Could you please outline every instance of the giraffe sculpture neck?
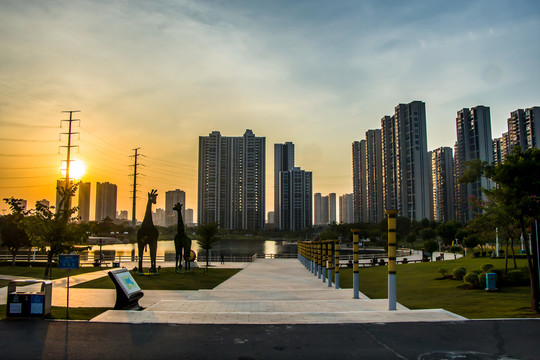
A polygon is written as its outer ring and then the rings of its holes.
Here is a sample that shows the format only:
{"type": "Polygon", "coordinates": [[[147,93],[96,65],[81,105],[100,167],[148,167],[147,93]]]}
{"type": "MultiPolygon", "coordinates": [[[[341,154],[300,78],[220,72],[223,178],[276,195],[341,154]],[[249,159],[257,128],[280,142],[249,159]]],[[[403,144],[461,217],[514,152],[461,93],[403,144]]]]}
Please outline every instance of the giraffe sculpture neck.
{"type": "Polygon", "coordinates": [[[148,200],[145,214],[142,225],[153,225],[152,216],[152,212],[151,210],[152,206],[152,202],[149,200],[148,200]]]}
{"type": "Polygon", "coordinates": [[[178,222],[177,229],[177,233],[182,234],[186,233],[185,232],[185,228],[184,226],[182,214],[180,208],[178,211],[177,209],[178,217],[178,222]]]}

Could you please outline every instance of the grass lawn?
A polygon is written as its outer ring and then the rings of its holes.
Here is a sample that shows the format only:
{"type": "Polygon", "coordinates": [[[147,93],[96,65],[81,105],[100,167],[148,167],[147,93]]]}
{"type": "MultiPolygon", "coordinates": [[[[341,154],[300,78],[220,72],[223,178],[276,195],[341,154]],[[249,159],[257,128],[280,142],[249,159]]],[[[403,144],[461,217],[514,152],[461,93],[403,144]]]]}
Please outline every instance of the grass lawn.
{"type": "MultiPolygon", "coordinates": [[[[540,317],[540,315],[531,310],[531,300],[530,287],[526,286],[512,287],[505,287],[496,292],[487,292],[483,290],[469,290],[458,288],[464,282],[450,279],[440,280],[441,274],[437,271],[441,267],[446,268],[450,275],[453,268],[460,266],[466,267],[467,271],[480,270],[483,264],[493,264],[496,269],[504,270],[504,259],[476,258],[468,257],[451,261],[408,264],[400,264],[397,268],[397,301],[410,309],[418,309],[441,308],[471,319],[502,318],[540,317]]],[[[387,298],[387,266],[368,268],[360,268],[359,272],[360,282],[360,291],[370,298],[378,299],[387,298]]],[[[352,288],[352,269],[340,269],[340,287],[345,288],[352,288]]],[[[518,267],[526,267],[526,260],[519,259],[517,263],[518,267]]],[[[513,269],[511,260],[509,262],[509,270],[513,269]]]]}
{"type": "MultiPolygon", "coordinates": [[[[109,308],[69,308],[69,320],[89,320],[108,310],[112,310],[109,308]]],[[[49,319],[66,319],[66,308],[53,306],[51,310],[51,314],[44,318],[49,319]]],[[[6,305],[0,305],[0,320],[6,320],[6,305]]]]}
{"type": "MultiPolygon", "coordinates": [[[[187,273],[175,273],[174,268],[162,268],[157,276],[142,276],[132,271],[130,272],[142,290],[187,290],[212,289],[241,270],[242,269],[215,269],[209,268],[207,274],[203,268],[196,268],[187,273]]],[[[114,284],[110,278],[108,276],[80,284],[75,286],[81,288],[95,288],[114,289],[114,284]]]]}
{"type": "MultiPolygon", "coordinates": [[[[45,267],[34,267],[12,266],[0,266],[0,275],[8,275],[26,277],[37,279],[42,279],[45,271],[45,267]]],[[[99,270],[99,268],[91,267],[83,267],[74,270],[70,270],[70,276],[97,271],[99,270]]],[[[57,279],[67,277],[67,270],[54,268],[52,270],[52,279],[57,279]]],[[[0,280],[0,287],[6,286],[9,281],[0,280]],[[6,285],[2,285],[4,281],[6,285]]]]}

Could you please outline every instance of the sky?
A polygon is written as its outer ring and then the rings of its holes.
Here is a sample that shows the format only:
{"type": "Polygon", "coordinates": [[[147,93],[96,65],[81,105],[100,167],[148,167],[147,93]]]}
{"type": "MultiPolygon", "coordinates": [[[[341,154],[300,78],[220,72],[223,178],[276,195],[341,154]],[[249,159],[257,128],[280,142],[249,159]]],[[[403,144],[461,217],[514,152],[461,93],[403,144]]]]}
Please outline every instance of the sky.
{"type": "Polygon", "coordinates": [[[351,142],[364,139],[366,130],[380,128],[380,118],[393,114],[395,105],[418,100],[426,102],[428,150],[453,145],[456,139],[455,119],[458,110],[479,105],[490,106],[493,138],[505,132],[510,111],[540,105],[540,2],[515,0],[445,1],[375,1],[270,0],[194,1],[172,0],[138,1],[110,1],[0,0],[0,196],[27,199],[29,208],[45,197],[54,205],[56,181],[67,143],[67,124],[60,128],[61,121],[70,117],[61,111],[79,110],[73,157],[85,162],[88,170],[81,180],[92,182],[91,220],[94,213],[95,181],[110,182],[118,185],[118,210],[131,210],[133,149],[141,148],[137,219],[143,218],[147,191],[158,189],[157,208],[164,208],[166,191],[180,189],[186,192],[186,207],[197,209],[198,138],[216,130],[224,136],[241,136],[247,128],[266,139],[266,211],[273,210],[273,143],[294,142],[297,166],[313,172],[313,192],[344,194],[352,192],[351,142]]]}

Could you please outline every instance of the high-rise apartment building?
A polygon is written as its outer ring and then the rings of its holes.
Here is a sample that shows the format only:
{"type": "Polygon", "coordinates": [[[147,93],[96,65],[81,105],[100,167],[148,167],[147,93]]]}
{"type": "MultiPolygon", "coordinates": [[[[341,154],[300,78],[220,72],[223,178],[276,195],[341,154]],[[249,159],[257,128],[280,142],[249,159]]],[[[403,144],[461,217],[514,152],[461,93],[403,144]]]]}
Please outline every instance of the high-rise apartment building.
{"type": "MultiPolygon", "coordinates": [[[[458,111],[456,120],[457,138],[457,144],[455,152],[455,174],[458,180],[465,172],[467,167],[466,162],[477,159],[491,163],[493,162],[493,146],[491,132],[490,107],[478,106],[470,109],[466,108],[458,111]]],[[[476,210],[471,206],[470,201],[473,198],[483,198],[482,188],[490,189],[492,186],[491,181],[482,176],[478,181],[467,184],[456,182],[456,220],[463,222],[471,220],[476,210]]]]}
{"type": "Polygon", "coordinates": [[[265,137],[256,137],[252,131],[248,129],[242,137],[223,137],[217,130],[208,135],[199,137],[199,169],[198,192],[198,224],[218,222],[222,228],[235,229],[254,229],[265,228],[265,137]]]}
{"type": "Polygon", "coordinates": [[[291,142],[287,142],[283,144],[274,144],[274,218],[278,220],[275,224],[278,229],[280,228],[279,219],[281,219],[280,211],[281,211],[279,187],[280,172],[284,171],[288,171],[294,168],[295,163],[294,150],[294,144],[291,142]]]}
{"type": "Polygon", "coordinates": [[[315,193],[314,196],[314,225],[321,225],[322,223],[322,197],[321,193],[315,193]]]}
{"type": "Polygon", "coordinates": [[[178,214],[174,209],[173,211],[174,206],[178,203],[182,204],[182,217],[185,224],[185,211],[186,197],[185,192],[179,189],[167,191],[165,197],[165,226],[167,227],[172,226],[176,226],[178,222],[178,214]]]}
{"type": "Polygon", "coordinates": [[[504,132],[501,137],[493,139],[493,158],[494,162],[498,163],[502,163],[504,160],[509,151],[510,146],[509,141],[509,136],[508,132],[504,132]]]}
{"type": "Polygon", "coordinates": [[[79,191],[78,198],[78,213],[80,222],[89,222],[90,218],[90,209],[91,187],[91,182],[80,182],[78,190],[79,191]]]}
{"type": "Polygon", "coordinates": [[[401,187],[400,191],[401,201],[401,214],[412,220],[420,221],[425,218],[429,219],[431,215],[431,183],[430,161],[427,150],[427,137],[425,103],[420,101],[414,101],[408,104],[400,104],[396,106],[394,115],[397,138],[396,144],[397,168],[397,173],[400,178],[401,187]]]}
{"type": "Polygon", "coordinates": [[[337,198],[335,193],[330,193],[328,196],[328,223],[338,222],[337,221],[337,198]]]}
{"type": "Polygon", "coordinates": [[[522,150],[534,147],[538,147],[539,142],[540,120],[540,107],[532,107],[527,109],[518,109],[512,112],[510,118],[508,118],[508,136],[509,148],[508,150],[510,153],[515,146],[520,146],[522,150]]]}
{"type": "Polygon", "coordinates": [[[383,167],[382,171],[383,191],[383,199],[385,209],[401,209],[400,184],[400,177],[398,177],[397,168],[397,153],[398,149],[396,148],[397,138],[397,128],[394,116],[384,116],[381,120],[381,142],[383,167]]]}
{"type": "Polygon", "coordinates": [[[362,140],[353,142],[352,147],[353,193],[353,213],[354,223],[367,222],[367,194],[366,189],[367,169],[367,165],[366,161],[367,157],[367,144],[366,140],[362,140]]]}
{"type": "Polygon", "coordinates": [[[368,222],[380,222],[385,218],[383,192],[383,188],[382,173],[383,169],[382,156],[381,129],[377,129],[375,130],[368,130],[366,133],[366,178],[365,182],[366,190],[366,210],[368,222]]]}
{"type": "Polygon", "coordinates": [[[312,227],[312,173],[308,171],[303,170],[298,167],[294,167],[287,171],[279,171],[278,189],[279,205],[278,203],[279,212],[279,216],[277,224],[277,228],[287,230],[300,230],[307,229],[312,227]]]}
{"type": "Polygon", "coordinates": [[[156,208],[155,212],[152,213],[152,218],[154,225],[159,226],[166,226],[166,213],[165,209],[160,208],[156,208]]]}
{"type": "Polygon", "coordinates": [[[392,117],[388,116],[383,117],[381,121],[381,143],[383,164],[382,168],[384,209],[397,209],[400,215],[416,221],[431,217],[431,182],[430,161],[427,149],[427,140],[425,102],[414,101],[407,104],[398,104],[395,108],[395,113],[392,117]]]}
{"type": "Polygon", "coordinates": [[[97,181],[96,188],[96,198],[95,221],[101,221],[106,218],[114,220],[116,219],[117,205],[117,185],[107,182],[101,183],[97,181]]]}
{"type": "Polygon", "coordinates": [[[352,193],[348,194],[346,194],[339,196],[339,207],[340,211],[339,220],[340,223],[354,223],[353,208],[353,198],[354,198],[352,193]]]}
{"type": "Polygon", "coordinates": [[[454,201],[454,180],[453,159],[452,148],[448,147],[441,147],[432,151],[432,170],[433,212],[432,219],[439,222],[445,222],[455,220],[454,201]]]}
{"type": "Polygon", "coordinates": [[[189,208],[187,208],[186,210],[185,208],[185,213],[184,222],[186,226],[193,226],[194,224],[194,213],[193,209],[189,208]]]}

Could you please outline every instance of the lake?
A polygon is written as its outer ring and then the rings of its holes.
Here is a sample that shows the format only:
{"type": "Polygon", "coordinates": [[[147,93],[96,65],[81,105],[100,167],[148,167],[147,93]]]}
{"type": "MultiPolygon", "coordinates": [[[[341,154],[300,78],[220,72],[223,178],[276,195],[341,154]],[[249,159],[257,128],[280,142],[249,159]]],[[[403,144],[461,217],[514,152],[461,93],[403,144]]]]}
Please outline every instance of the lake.
{"type": "MultiPolygon", "coordinates": [[[[297,254],[297,244],[285,244],[280,240],[276,241],[272,240],[233,240],[223,239],[213,244],[211,252],[212,256],[222,255],[227,256],[251,256],[255,254],[272,254],[276,255],[287,254],[297,254]]],[[[137,244],[111,244],[102,246],[102,250],[114,250],[116,256],[131,256],[133,252],[138,255],[137,244]]],[[[165,256],[165,254],[175,254],[175,250],[174,241],[170,240],[158,241],[157,252],[157,257],[165,256]]],[[[195,239],[192,243],[191,249],[197,253],[204,254],[204,250],[200,249],[195,239]]],[[[99,252],[99,245],[93,245],[89,253],[99,252]]],[[[143,255],[148,256],[148,251],[143,255]]]]}

